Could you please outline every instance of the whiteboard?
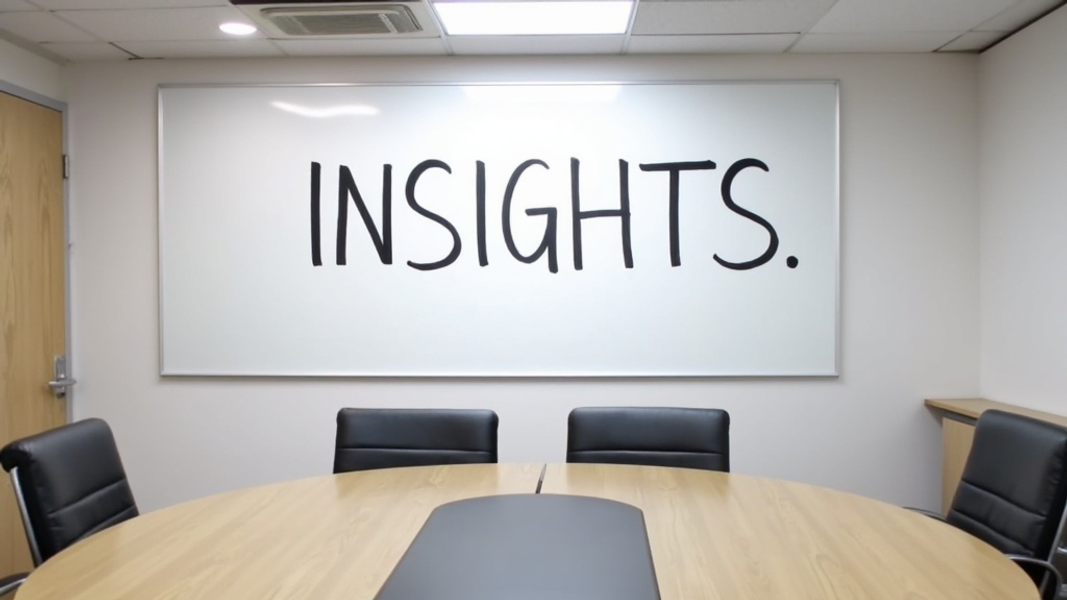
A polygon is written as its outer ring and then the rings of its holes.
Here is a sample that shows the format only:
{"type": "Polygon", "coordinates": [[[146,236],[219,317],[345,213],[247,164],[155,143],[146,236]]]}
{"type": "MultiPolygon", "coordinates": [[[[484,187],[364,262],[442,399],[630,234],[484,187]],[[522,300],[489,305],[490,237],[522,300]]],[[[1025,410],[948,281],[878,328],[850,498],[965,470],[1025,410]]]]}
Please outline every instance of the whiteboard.
{"type": "Polygon", "coordinates": [[[159,198],[161,373],[167,375],[337,376],[836,376],[838,360],[838,93],[837,82],[745,82],[434,85],[162,86],[159,92],[159,198]]]}

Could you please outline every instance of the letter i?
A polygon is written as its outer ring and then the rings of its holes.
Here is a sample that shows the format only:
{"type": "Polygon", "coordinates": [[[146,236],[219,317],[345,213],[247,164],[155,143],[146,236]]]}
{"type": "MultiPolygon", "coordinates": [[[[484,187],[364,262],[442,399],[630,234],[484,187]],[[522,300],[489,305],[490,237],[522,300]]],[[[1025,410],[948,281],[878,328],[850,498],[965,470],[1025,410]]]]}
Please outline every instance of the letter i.
{"type": "Polygon", "coordinates": [[[320,238],[321,238],[320,225],[320,193],[321,167],[320,163],[311,162],[311,187],[310,210],[311,248],[313,266],[317,267],[322,265],[320,238]]]}

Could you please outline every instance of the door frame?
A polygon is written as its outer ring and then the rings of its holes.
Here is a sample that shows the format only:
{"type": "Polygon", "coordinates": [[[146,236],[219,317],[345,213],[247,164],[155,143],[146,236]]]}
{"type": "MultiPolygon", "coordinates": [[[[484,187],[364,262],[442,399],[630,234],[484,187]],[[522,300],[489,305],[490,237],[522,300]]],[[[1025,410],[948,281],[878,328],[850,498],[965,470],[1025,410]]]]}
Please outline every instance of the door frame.
{"type": "MultiPolygon", "coordinates": [[[[63,179],[63,251],[64,273],[64,341],[67,364],[67,377],[73,377],[72,342],[71,271],[70,212],[69,173],[65,172],[63,179]]],[[[23,100],[60,112],[62,125],[62,146],[63,156],[69,157],[68,123],[68,108],[66,103],[47,96],[0,79],[0,91],[23,100]]],[[[65,399],[66,405],[66,423],[74,421],[73,401],[76,394],[75,385],[67,388],[65,399]]]]}

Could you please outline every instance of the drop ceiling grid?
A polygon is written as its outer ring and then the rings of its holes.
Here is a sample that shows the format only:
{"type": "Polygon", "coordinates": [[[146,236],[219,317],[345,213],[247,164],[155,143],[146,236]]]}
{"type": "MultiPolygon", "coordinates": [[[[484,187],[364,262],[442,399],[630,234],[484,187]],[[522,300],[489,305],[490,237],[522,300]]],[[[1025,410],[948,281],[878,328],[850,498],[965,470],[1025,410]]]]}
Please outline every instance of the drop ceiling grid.
{"type": "Polygon", "coordinates": [[[725,34],[721,35],[649,35],[631,36],[628,47],[629,53],[644,54],[708,54],[731,53],[779,53],[787,51],[799,38],[799,34],[725,34]]]}
{"type": "Polygon", "coordinates": [[[984,22],[974,29],[978,31],[991,31],[1010,32],[1015,31],[1031,22],[1038,16],[1046,13],[1063,4],[1063,0],[1022,0],[1016,2],[1009,8],[998,15],[984,22]]]}
{"type": "Polygon", "coordinates": [[[40,45],[48,51],[72,61],[110,61],[125,60],[132,58],[130,54],[106,42],[47,42],[40,45]]]}
{"type": "MultiPolygon", "coordinates": [[[[248,20],[245,14],[225,0],[0,0],[0,29],[69,60],[116,60],[128,57],[109,43],[124,47],[138,56],[160,58],[264,56],[315,56],[489,54],[502,55],[547,54],[760,53],[801,52],[926,52],[938,50],[980,51],[1043,14],[1064,4],[1064,0],[639,0],[631,34],[622,36],[583,36],[547,38],[491,37],[482,39],[454,37],[268,40],[262,32],[250,40],[236,40],[217,31],[222,20],[248,20]]],[[[429,11],[427,0],[405,0],[429,11]]]]}
{"type": "Polygon", "coordinates": [[[40,8],[48,10],[87,10],[110,9],[143,9],[166,8],[199,7],[225,7],[230,5],[229,0],[28,0],[40,8]]]}
{"type": "Polygon", "coordinates": [[[970,30],[1013,6],[1020,0],[841,0],[810,30],[814,33],[873,33],[896,32],[962,32],[970,30]]]}
{"type": "Polygon", "coordinates": [[[1005,33],[998,31],[974,31],[965,33],[940,48],[941,51],[952,52],[977,51],[981,49],[986,48],[997,42],[1004,37],[1005,33]]]}
{"type": "Polygon", "coordinates": [[[793,52],[808,53],[845,53],[849,52],[866,53],[900,53],[933,52],[960,36],[957,32],[921,32],[887,32],[812,34],[804,35],[792,49],[793,52]]]}
{"type": "Polygon", "coordinates": [[[34,10],[36,8],[23,0],[0,0],[0,11],[34,10]]]}
{"type": "Polygon", "coordinates": [[[241,42],[228,41],[201,41],[197,42],[179,41],[133,41],[120,43],[122,48],[141,58],[166,58],[171,57],[194,58],[260,57],[284,57],[285,53],[269,40],[245,40],[241,42]]]}
{"type": "Polygon", "coordinates": [[[687,2],[639,2],[632,29],[633,35],[658,34],[704,34],[801,33],[806,31],[824,15],[830,7],[834,5],[835,0],[762,0],[746,2],[735,1],[687,2]]]}
{"type": "Polygon", "coordinates": [[[0,28],[9,31],[22,38],[34,42],[79,42],[100,41],[89,32],[83,30],[51,13],[39,11],[0,12],[0,28]]]}
{"type": "MultiPolygon", "coordinates": [[[[219,30],[218,25],[226,21],[246,21],[245,16],[237,8],[227,7],[175,8],[136,10],[61,10],[53,14],[68,21],[106,41],[118,42],[139,41],[175,41],[220,40],[236,41],[232,37],[219,30]]],[[[251,37],[262,39],[267,36],[258,32],[251,37]]]]}

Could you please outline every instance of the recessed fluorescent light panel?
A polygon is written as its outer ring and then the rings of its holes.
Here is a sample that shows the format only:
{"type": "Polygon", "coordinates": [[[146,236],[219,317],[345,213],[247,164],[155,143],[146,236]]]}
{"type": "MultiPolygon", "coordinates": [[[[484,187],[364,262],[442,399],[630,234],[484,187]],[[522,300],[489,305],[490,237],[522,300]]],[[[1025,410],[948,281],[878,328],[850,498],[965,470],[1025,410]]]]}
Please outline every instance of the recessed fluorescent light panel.
{"type": "Polygon", "coordinates": [[[627,32],[634,3],[632,0],[566,1],[491,1],[437,0],[433,5],[447,34],[455,36],[470,35],[602,35],[623,34],[627,32]]]}
{"type": "Polygon", "coordinates": [[[225,33],[237,36],[245,36],[250,35],[256,32],[257,28],[250,24],[238,22],[228,22],[220,24],[219,29],[225,33]]]}

